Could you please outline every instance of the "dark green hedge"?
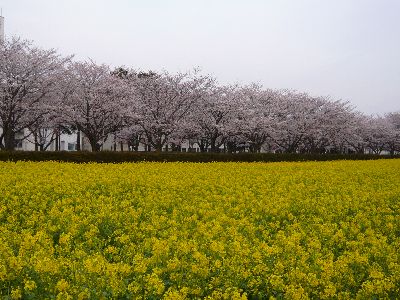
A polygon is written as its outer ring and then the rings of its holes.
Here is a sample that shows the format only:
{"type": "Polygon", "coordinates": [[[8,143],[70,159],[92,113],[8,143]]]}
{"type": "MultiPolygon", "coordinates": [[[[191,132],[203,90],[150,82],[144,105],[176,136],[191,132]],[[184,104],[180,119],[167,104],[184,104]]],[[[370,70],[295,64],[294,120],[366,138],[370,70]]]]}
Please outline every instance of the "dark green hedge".
{"type": "Polygon", "coordinates": [[[393,156],[383,155],[349,154],[350,155],[338,154],[284,154],[262,153],[252,154],[254,153],[238,153],[234,154],[222,153],[191,153],[169,152],[163,152],[159,153],[155,152],[85,152],[30,152],[18,151],[10,152],[0,151],[0,161],[57,161],[83,163],[89,162],[112,163],[149,161],[162,162],[221,162],[268,162],[291,161],[316,161],[339,160],[364,160],[394,158],[400,158],[400,155],[393,156]]]}

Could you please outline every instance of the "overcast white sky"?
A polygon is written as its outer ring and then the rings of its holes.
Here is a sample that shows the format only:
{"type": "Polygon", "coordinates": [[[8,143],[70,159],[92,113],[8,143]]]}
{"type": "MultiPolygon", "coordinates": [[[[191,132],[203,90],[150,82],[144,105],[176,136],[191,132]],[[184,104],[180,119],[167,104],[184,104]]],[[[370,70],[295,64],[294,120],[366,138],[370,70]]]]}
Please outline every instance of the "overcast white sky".
{"type": "Polygon", "coordinates": [[[309,92],[314,95],[329,95],[336,99],[349,100],[361,111],[371,114],[400,111],[400,0],[233,0],[96,0],[0,0],[0,5],[3,9],[6,36],[18,35],[34,41],[37,45],[47,48],[57,48],[62,54],[75,54],[78,59],[91,58],[98,62],[118,66],[123,65],[144,70],[184,71],[198,66],[206,73],[211,73],[222,83],[241,83],[258,82],[269,88],[289,88],[309,92]]]}

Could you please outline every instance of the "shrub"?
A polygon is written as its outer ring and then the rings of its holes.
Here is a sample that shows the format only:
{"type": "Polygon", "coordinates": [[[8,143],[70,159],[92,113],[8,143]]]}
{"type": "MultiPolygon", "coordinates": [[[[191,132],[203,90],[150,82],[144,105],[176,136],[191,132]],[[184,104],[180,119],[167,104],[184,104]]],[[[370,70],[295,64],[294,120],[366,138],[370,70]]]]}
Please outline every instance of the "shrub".
{"type": "Polygon", "coordinates": [[[24,151],[14,151],[12,152],[0,151],[0,161],[53,161],[83,163],[89,162],[108,163],[135,162],[149,161],[150,162],[269,162],[292,161],[320,161],[343,160],[370,160],[392,158],[399,158],[400,155],[395,156],[364,154],[290,154],[258,153],[193,153],[171,152],[113,152],[109,151],[95,152],[54,152],[46,151],[42,152],[24,151]]]}

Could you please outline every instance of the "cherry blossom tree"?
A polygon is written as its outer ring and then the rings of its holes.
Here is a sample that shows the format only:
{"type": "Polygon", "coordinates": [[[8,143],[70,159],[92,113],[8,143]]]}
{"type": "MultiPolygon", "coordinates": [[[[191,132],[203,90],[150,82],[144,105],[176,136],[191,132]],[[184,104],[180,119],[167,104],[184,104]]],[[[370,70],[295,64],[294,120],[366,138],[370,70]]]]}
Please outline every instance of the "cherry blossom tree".
{"type": "Polygon", "coordinates": [[[271,89],[263,90],[262,87],[256,84],[252,84],[252,85],[245,87],[241,91],[241,98],[242,96],[241,104],[242,108],[239,112],[239,116],[235,126],[237,131],[243,136],[243,139],[248,145],[250,152],[260,152],[263,145],[271,139],[272,133],[278,112],[277,109],[277,104],[281,96],[280,91],[271,89]]]}
{"type": "Polygon", "coordinates": [[[66,123],[76,128],[85,135],[89,142],[93,151],[99,151],[109,136],[116,133],[127,125],[128,100],[131,94],[130,90],[123,80],[111,74],[109,67],[105,65],[98,65],[92,61],[86,62],[76,62],[70,65],[68,77],[64,81],[64,86],[60,96],[63,100],[64,104],[60,109],[60,115],[62,115],[66,123]]]}
{"type": "Polygon", "coordinates": [[[195,106],[190,116],[190,137],[196,140],[202,152],[206,152],[209,147],[212,152],[219,152],[220,148],[230,136],[237,133],[235,127],[235,123],[237,119],[238,111],[242,107],[240,103],[241,96],[238,86],[213,86],[208,89],[197,106],[195,106]]]}
{"type": "MultiPolygon", "coordinates": [[[[131,151],[138,151],[141,143],[146,144],[146,142],[145,135],[143,130],[140,126],[135,124],[131,124],[131,125],[125,127],[116,134],[117,140],[121,145],[125,144],[125,142],[128,146],[128,150],[131,151]]],[[[123,146],[121,146],[121,151],[124,151],[123,146]]]]}
{"type": "Polygon", "coordinates": [[[353,151],[359,154],[363,154],[368,144],[366,140],[368,123],[368,117],[361,113],[356,111],[349,117],[350,121],[346,127],[343,136],[344,143],[347,150],[353,151]]]}
{"type": "Polygon", "coordinates": [[[380,154],[387,146],[389,142],[390,138],[390,126],[386,119],[379,116],[375,117],[371,116],[366,119],[364,131],[365,133],[364,139],[366,143],[366,147],[370,149],[374,154],[380,154]]]}
{"type": "Polygon", "coordinates": [[[312,153],[324,153],[328,151],[333,151],[337,153],[341,138],[345,131],[346,127],[351,126],[351,117],[352,108],[348,102],[337,101],[333,101],[328,98],[323,97],[319,97],[313,110],[308,113],[312,115],[313,123],[306,132],[301,146],[303,152],[312,153]]]}
{"type": "Polygon", "coordinates": [[[291,153],[295,153],[303,142],[308,134],[315,129],[316,116],[317,112],[323,104],[324,101],[321,98],[311,97],[308,94],[285,90],[281,92],[281,96],[277,104],[277,108],[274,120],[274,133],[272,137],[277,147],[284,152],[291,153]]]}
{"type": "Polygon", "coordinates": [[[57,139],[61,133],[71,133],[71,130],[65,126],[64,126],[60,117],[53,113],[49,112],[48,114],[44,114],[42,117],[37,119],[35,123],[31,124],[28,129],[31,134],[26,138],[30,143],[34,144],[36,151],[45,151],[55,142],[57,142],[57,139]]]}
{"type": "Polygon", "coordinates": [[[388,150],[392,156],[396,153],[394,152],[400,152],[400,112],[393,112],[385,115],[385,119],[387,123],[388,137],[387,148],[387,152],[388,150]]]}
{"type": "Polygon", "coordinates": [[[184,120],[195,105],[203,96],[204,92],[214,80],[208,76],[202,76],[197,72],[172,74],[165,72],[161,74],[149,73],[138,73],[131,71],[131,75],[128,79],[134,94],[131,104],[131,115],[133,122],[141,127],[149,144],[158,151],[161,151],[168,143],[171,137],[181,129],[184,120]]]}
{"type": "MultiPolygon", "coordinates": [[[[0,133],[0,149],[14,150],[16,143],[15,135],[22,131],[25,135],[25,129],[29,128],[36,124],[45,117],[54,105],[54,91],[62,73],[65,65],[70,59],[70,57],[64,58],[57,54],[55,49],[46,50],[33,46],[31,42],[17,38],[13,38],[10,40],[6,40],[0,47],[0,128],[2,129],[0,133]]],[[[31,133],[28,131],[24,139],[31,133]]]]}

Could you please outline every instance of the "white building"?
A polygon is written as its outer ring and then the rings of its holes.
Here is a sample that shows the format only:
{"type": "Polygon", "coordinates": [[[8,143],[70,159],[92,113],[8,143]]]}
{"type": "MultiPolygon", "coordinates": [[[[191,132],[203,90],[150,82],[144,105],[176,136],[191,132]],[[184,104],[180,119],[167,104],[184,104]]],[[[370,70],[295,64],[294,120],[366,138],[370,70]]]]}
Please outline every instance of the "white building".
{"type": "MultiPolygon", "coordinates": [[[[58,150],[63,151],[76,151],[77,147],[77,133],[70,134],[66,134],[62,133],[56,138],[52,142],[49,137],[45,144],[49,143],[46,150],[49,151],[54,151],[58,150]],[[58,142],[58,148],[57,144],[58,142]]],[[[15,150],[26,151],[33,151],[38,150],[38,145],[35,145],[35,140],[33,134],[30,133],[28,129],[24,129],[23,131],[19,132],[15,135],[16,145],[15,150]]],[[[2,133],[2,129],[0,127],[0,134],[2,133]]]]}
{"type": "Polygon", "coordinates": [[[5,38],[4,37],[4,18],[1,14],[0,17],[0,43],[3,43],[5,38]]]}

